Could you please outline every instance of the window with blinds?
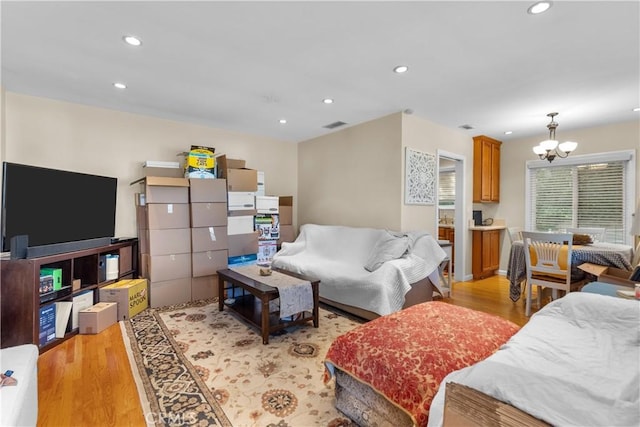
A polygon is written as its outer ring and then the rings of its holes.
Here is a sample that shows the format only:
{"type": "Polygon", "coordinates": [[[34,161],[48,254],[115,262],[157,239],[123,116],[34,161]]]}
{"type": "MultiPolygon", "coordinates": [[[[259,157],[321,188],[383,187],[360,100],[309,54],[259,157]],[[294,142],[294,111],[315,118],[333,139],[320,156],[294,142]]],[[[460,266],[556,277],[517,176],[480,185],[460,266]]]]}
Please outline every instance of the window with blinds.
{"type": "Polygon", "coordinates": [[[543,165],[537,162],[533,166],[528,164],[528,229],[543,231],[555,231],[576,227],[602,227],[606,229],[605,241],[613,243],[626,243],[628,232],[625,218],[629,211],[628,184],[630,171],[628,167],[629,159],[618,159],[616,155],[610,160],[595,162],[593,157],[586,156],[583,164],[577,158],[569,165],[543,165]]]}
{"type": "Polygon", "coordinates": [[[455,206],[455,170],[450,171],[441,171],[439,174],[439,185],[438,202],[440,206],[455,206]]]}

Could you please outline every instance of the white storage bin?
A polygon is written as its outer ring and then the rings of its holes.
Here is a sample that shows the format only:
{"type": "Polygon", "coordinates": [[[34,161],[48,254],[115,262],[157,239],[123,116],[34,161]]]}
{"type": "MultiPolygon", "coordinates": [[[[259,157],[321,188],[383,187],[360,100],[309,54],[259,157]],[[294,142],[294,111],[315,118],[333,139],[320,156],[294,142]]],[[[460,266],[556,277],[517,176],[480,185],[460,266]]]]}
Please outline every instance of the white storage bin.
{"type": "Polygon", "coordinates": [[[258,213],[269,214],[277,214],[279,211],[279,196],[256,196],[256,208],[258,213]]]}
{"type": "Polygon", "coordinates": [[[255,209],[255,192],[228,192],[228,211],[241,210],[250,210],[255,209]]]}
{"type": "Polygon", "coordinates": [[[262,171],[258,171],[257,174],[257,180],[258,178],[256,196],[263,196],[266,194],[265,191],[265,173],[262,171]]]}

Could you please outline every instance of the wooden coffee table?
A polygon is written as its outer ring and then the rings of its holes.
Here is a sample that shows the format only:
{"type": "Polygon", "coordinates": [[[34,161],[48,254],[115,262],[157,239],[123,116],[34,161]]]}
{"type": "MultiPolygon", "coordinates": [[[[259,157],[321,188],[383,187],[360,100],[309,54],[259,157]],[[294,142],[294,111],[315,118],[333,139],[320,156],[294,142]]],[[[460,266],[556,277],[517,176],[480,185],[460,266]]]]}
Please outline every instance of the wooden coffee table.
{"type": "Polygon", "coordinates": [[[269,313],[269,302],[280,297],[277,288],[253,279],[233,270],[227,269],[217,270],[218,278],[219,311],[223,311],[225,306],[236,313],[249,323],[261,330],[263,344],[268,344],[270,334],[288,327],[312,321],[315,328],[319,328],[319,280],[313,279],[293,273],[284,271],[273,271],[273,274],[284,274],[311,282],[313,297],[313,313],[303,312],[287,320],[280,319],[278,311],[269,313]],[[244,289],[243,295],[234,297],[232,303],[225,303],[225,290],[232,290],[235,286],[244,289]],[[225,288],[225,283],[232,285],[225,288]],[[255,299],[260,300],[258,304],[255,299]]]}

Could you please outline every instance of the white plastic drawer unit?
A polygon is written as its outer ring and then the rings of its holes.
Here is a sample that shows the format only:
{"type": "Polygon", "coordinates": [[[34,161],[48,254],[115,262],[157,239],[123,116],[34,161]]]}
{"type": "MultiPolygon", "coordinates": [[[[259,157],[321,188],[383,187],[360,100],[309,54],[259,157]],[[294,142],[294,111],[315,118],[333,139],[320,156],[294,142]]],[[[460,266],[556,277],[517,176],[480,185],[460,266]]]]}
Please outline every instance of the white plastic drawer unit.
{"type": "Polygon", "coordinates": [[[277,214],[279,211],[279,196],[256,196],[256,209],[258,213],[271,214],[277,214]]]}
{"type": "Polygon", "coordinates": [[[229,235],[233,235],[242,234],[253,233],[254,229],[254,220],[253,216],[228,216],[227,233],[229,235]]]}
{"type": "Polygon", "coordinates": [[[228,192],[228,211],[241,210],[248,210],[255,209],[255,192],[228,192]]]}

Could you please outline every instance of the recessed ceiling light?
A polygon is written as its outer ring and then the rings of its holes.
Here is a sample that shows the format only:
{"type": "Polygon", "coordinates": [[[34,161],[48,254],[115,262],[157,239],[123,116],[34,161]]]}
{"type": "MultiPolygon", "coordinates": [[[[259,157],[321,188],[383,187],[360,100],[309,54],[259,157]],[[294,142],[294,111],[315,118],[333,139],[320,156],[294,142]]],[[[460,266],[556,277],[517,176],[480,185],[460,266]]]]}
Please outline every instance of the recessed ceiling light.
{"type": "Polygon", "coordinates": [[[119,82],[115,82],[114,84],[113,82],[113,86],[119,89],[125,89],[128,87],[123,83],[119,82]]]}
{"type": "Polygon", "coordinates": [[[638,112],[640,111],[640,107],[637,107],[635,108],[631,111],[638,112]]]}
{"type": "Polygon", "coordinates": [[[504,134],[506,135],[510,135],[514,132],[510,131],[505,131],[504,134]]]}
{"type": "Polygon", "coordinates": [[[134,36],[130,35],[126,35],[128,36],[123,36],[123,40],[128,44],[134,46],[140,46],[142,43],[142,41],[138,38],[134,36]]]}
{"type": "Polygon", "coordinates": [[[404,65],[401,65],[397,66],[392,70],[396,73],[404,73],[408,71],[408,66],[404,65]]]}
{"type": "Polygon", "coordinates": [[[287,120],[285,119],[280,119],[279,122],[281,124],[286,124],[287,122],[287,120]]]}
{"type": "Polygon", "coordinates": [[[552,2],[550,1],[538,1],[532,5],[527,9],[527,13],[531,14],[533,15],[542,13],[546,11],[552,6],[552,2]]]}
{"type": "Polygon", "coordinates": [[[335,101],[333,99],[329,98],[325,98],[324,100],[323,98],[323,103],[327,104],[331,104],[335,101]]]}

